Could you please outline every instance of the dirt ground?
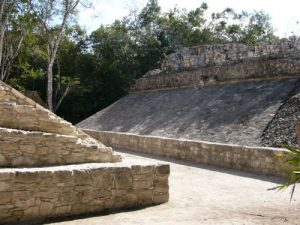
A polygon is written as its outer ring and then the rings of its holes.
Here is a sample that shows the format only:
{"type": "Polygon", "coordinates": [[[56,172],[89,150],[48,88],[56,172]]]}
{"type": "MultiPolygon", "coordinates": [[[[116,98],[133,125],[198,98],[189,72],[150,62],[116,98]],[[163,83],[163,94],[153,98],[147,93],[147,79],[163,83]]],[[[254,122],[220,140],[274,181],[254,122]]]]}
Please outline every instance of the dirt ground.
{"type": "Polygon", "coordinates": [[[132,160],[143,161],[148,160],[156,162],[170,163],[171,167],[171,173],[169,181],[170,185],[170,200],[168,203],[139,210],[122,212],[103,216],[102,215],[78,219],[72,219],[63,222],[51,223],[53,225],[130,225],[151,225],[155,224],[166,225],[179,225],[212,224],[216,225],[223,224],[239,224],[237,225],[260,224],[272,225],[281,224],[300,224],[300,189],[296,190],[293,200],[289,202],[290,194],[290,188],[282,192],[277,192],[274,188],[284,181],[275,177],[262,176],[238,171],[217,168],[212,166],[202,165],[173,160],[167,160],[163,158],[148,158],[150,155],[133,155],[133,153],[123,152],[122,154],[132,160]]]}

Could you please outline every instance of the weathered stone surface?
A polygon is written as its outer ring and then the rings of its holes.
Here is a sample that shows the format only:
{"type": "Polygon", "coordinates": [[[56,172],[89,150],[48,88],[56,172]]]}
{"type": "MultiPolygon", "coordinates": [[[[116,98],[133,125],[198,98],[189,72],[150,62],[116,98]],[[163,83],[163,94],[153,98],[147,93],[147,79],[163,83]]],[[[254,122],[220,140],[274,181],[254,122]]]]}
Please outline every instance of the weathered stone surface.
{"type": "Polygon", "coordinates": [[[156,204],[160,204],[168,201],[167,195],[169,170],[168,166],[158,166],[152,165],[157,172],[152,174],[159,180],[159,183],[149,182],[145,185],[144,173],[141,171],[145,168],[149,173],[149,165],[139,166],[142,170],[136,171],[137,165],[127,163],[127,167],[120,163],[118,164],[107,166],[99,164],[88,164],[56,167],[52,168],[50,167],[27,169],[0,169],[0,178],[6,178],[0,184],[0,221],[4,220],[8,222],[26,221],[34,219],[94,212],[100,212],[107,209],[125,208],[156,204]],[[134,184],[143,184],[137,189],[132,188],[133,177],[135,177],[134,184]],[[13,180],[5,180],[12,174],[17,174],[13,180]],[[100,175],[101,181],[97,180],[100,175]],[[164,170],[163,175],[159,174],[164,170]],[[8,187],[13,187],[8,190],[8,187]]]}
{"type": "Polygon", "coordinates": [[[300,123],[300,82],[298,82],[293,90],[289,94],[272,119],[268,124],[265,129],[263,133],[261,138],[262,142],[262,145],[267,146],[277,147],[283,144],[296,147],[297,145],[297,138],[295,130],[296,125],[300,123]]]}
{"type": "Polygon", "coordinates": [[[222,65],[217,67],[213,66],[184,71],[180,71],[148,77],[138,79],[132,89],[133,92],[150,91],[156,90],[171,89],[191,87],[196,90],[198,90],[206,86],[209,86],[233,82],[244,82],[248,80],[258,80],[281,79],[295,78],[299,77],[300,65],[300,60],[288,60],[284,59],[270,60],[264,59],[249,63],[239,63],[232,65],[222,65]]]}
{"type": "Polygon", "coordinates": [[[58,165],[77,163],[98,162],[112,162],[115,160],[111,148],[107,147],[92,146],[82,141],[78,137],[48,133],[24,131],[16,130],[14,129],[0,128],[0,144],[1,154],[0,161],[2,166],[10,167],[15,166],[35,166],[58,165]]]}
{"type": "MultiPolygon", "coordinates": [[[[186,139],[232,144],[252,146],[263,146],[261,137],[270,122],[282,105],[288,98],[290,93],[295,87],[299,83],[297,79],[291,79],[289,80],[280,80],[250,81],[242,83],[229,83],[213,86],[208,86],[198,90],[190,88],[142,93],[132,93],[124,97],[111,106],[97,113],[76,125],[84,129],[129,133],[140,135],[186,139]],[[122,118],[118,115],[122,111],[122,118]]],[[[286,115],[291,115],[282,122],[285,127],[291,125],[297,120],[291,119],[300,116],[300,111],[298,101],[293,100],[292,107],[288,106],[284,113],[278,118],[282,118],[286,115]]],[[[168,151],[168,141],[163,144],[158,141],[151,146],[158,153],[164,151],[168,151]],[[165,143],[167,148],[163,148],[165,143]]],[[[291,130],[280,129],[275,132],[285,131],[281,133],[290,141],[295,135],[294,128],[291,130]]],[[[128,148],[132,146],[141,145],[135,139],[123,147],[128,148]]],[[[178,150],[178,155],[185,151],[185,147],[183,143],[178,150]]],[[[146,149],[146,141],[142,147],[146,149]]],[[[116,133],[115,137],[117,142],[118,138],[116,133]]],[[[269,133],[275,133],[271,129],[269,133]]]]}
{"type": "MultiPolygon", "coordinates": [[[[234,127],[227,129],[227,118],[231,117],[225,111],[234,108],[246,108],[243,104],[239,104],[234,101],[224,108],[225,113],[214,105],[215,95],[221,96],[225,96],[221,89],[230,83],[244,83],[254,80],[264,81],[268,80],[299,79],[300,69],[300,40],[292,40],[282,39],[261,43],[255,46],[248,46],[241,44],[229,44],[205,45],[183,48],[179,51],[166,57],[160,69],[147,72],[144,77],[138,79],[132,88],[132,92],[140,92],[151,91],[158,95],[157,99],[163,101],[165,89],[189,88],[195,92],[200,92],[208,86],[215,86],[218,90],[209,97],[209,103],[213,105],[208,113],[201,104],[199,108],[192,107],[188,104],[177,108],[177,105],[181,105],[182,99],[172,103],[178,114],[170,116],[175,125],[174,129],[165,126],[158,131],[152,132],[148,122],[156,121],[157,117],[151,110],[160,112],[161,106],[157,107],[149,106],[149,113],[142,118],[153,117],[153,113],[155,119],[146,120],[142,123],[136,124],[128,123],[132,128],[127,131],[123,130],[105,129],[99,130],[126,132],[176,138],[188,138],[209,141],[227,143],[277,147],[281,144],[297,146],[297,139],[294,130],[296,124],[300,122],[299,83],[294,89],[281,89],[285,92],[285,98],[281,99],[281,104],[275,107],[276,111],[272,112],[263,110],[262,121],[270,117],[269,123],[261,127],[260,135],[255,137],[253,141],[248,142],[245,133],[249,133],[249,136],[256,134],[255,124],[259,124],[260,122],[249,121],[249,118],[255,117],[256,113],[250,113],[247,117],[236,115],[237,123],[228,123],[234,127]],[[204,124],[197,122],[187,122],[184,116],[190,116],[188,111],[195,111],[216,117],[225,116],[218,123],[218,130],[209,130],[216,124],[204,124]],[[230,140],[231,136],[242,137],[240,141],[230,140]],[[194,130],[200,131],[197,138],[193,135],[194,130]],[[187,125],[175,126],[183,120],[187,125]],[[241,130],[242,135],[235,133],[235,129],[241,130]],[[219,132],[221,133],[212,138],[206,138],[219,132]],[[188,129],[187,134],[182,134],[182,130],[188,129]],[[134,132],[145,128],[146,132],[134,132]],[[247,131],[239,125],[246,126],[247,131]],[[205,133],[201,133],[201,129],[205,129],[205,133]],[[188,125],[194,125],[191,129],[188,125]],[[219,115],[214,115],[215,111],[219,115]]],[[[250,105],[264,95],[260,91],[254,100],[245,99],[244,103],[250,105]]],[[[235,97],[243,99],[246,90],[236,91],[235,97]]],[[[253,108],[260,110],[269,104],[265,103],[253,108]]],[[[174,99],[182,97],[176,93],[181,91],[173,91],[174,99]]],[[[159,121],[158,127],[168,123],[168,117],[165,122],[159,121]]],[[[144,98],[147,93],[143,93],[138,97],[144,98]]],[[[186,97],[183,101],[189,101],[190,97],[186,97]]],[[[200,121],[206,121],[206,118],[199,118],[200,121]]],[[[137,108],[136,103],[135,107],[129,106],[130,109],[137,108]]],[[[136,95],[132,93],[127,99],[136,95]]],[[[131,115],[127,111],[124,115],[131,115]]],[[[143,99],[148,103],[152,101],[143,99]]],[[[107,110],[102,110],[103,115],[107,110]]],[[[112,122],[108,117],[107,122],[112,122]]],[[[218,105],[222,105],[223,99],[218,105]]],[[[266,99],[271,102],[272,98],[266,99]]],[[[93,129],[91,126],[86,129],[93,129]]],[[[113,106],[118,106],[119,102],[113,106]]],[[[173,109],[169,105],[167,108],[173,109]]]]}
{"type": "MultiPolygon", "coordinates": [[[[144,176],[146,172],[150,177],[160,177],[156,172],[156,165],[133,165],[129,163],[111,163],[122,161],[121,157],[113,154],[112,148],[106,146],[32,101],[0,81],[0,167],[0,214],[0,223],[20,223],[40,219],[98,212],[105,210],[111,210],[157,204],[157,201],[153,201],[154,195],[162,191],[152,182],[145,182],[144,176]],[[133,184],[142,184],[138,191],[133,189],[133,184]],[[26,167],[24,168],[8,168],[6,167],[26,167]],[[79,164],[77,165],[65,165],[67,164],[79,164]]],[[[164,180],[166,184],[168,179],[164,180]]]]}
{"type": "MultiPolygon", "coordinates": [[[[236,62],[245,61],[250,59],[263,58],[283,58],[298,57],[300,50],[300,40],[295,40],[282,39],[278,40],[264,42],[259,44],[255,46],[246,46],[248,45],[234,43],[228,44],[203,45],[183,48],[179,51],[175,53],[170,55],[163,61],[162,66],[163,71],[173,71],[180,70],[203,67],[211,66],[216,66],[226,64],[232,64],[236,62]]],[[[155,75],[158,73],[148,73],[148,75],[155,75]]]]}
{"type": "Polygon", "coordinates": [[[88,162],[116,162],[121,161],[120,157],[114,155],[111,148],[108,148],[101,143],[93,139],[75,127],[70,123],[65,121],[48,110],[37,104],[14,89],[0,81],[1,90],[0,93],[0,126],[1,130],[0,135],[0,149],[11,150],[25,155],[14,156],[10,159],[1,158],[0,162],[5,167],[4,159],[7,165],[18,166],[24,166],[28,162],[28,166],[39,165],[38,161],[45,165],[53,164],[76,163],[83,162],[77,159],[82,158],[88,162]],[[78,150],[81,152],[66,163],[67,156],[62,163],[62,159],[46,161],[39,158],[36,154],[40,154],[38,148],[42,148],[43,154],[47,155],[56,151],[62,152],[62,155],[72,155],[74,151],[78,150]],[[51,152],[45,152],[47,145],[52,147],[47,149],[51,152]],[[106,153],[101,160],[101,151],[106,153]],[[90,150],[94,150],[96,155],[93,159],[93,154],[90,150]],[[69,149],[62,151],[60,150],[65,147],[69,149]],[[7,132],[9,132],[10,137],[7,138],[7,132]],[[11,130],[5,128],[17,129],[11,130]],[[36,131],[31,134],[30,131],[36,131]],[[19,136],[23,136],[20,138],[16,140],[19,136]],[[12,160],[15,163],[11,164],[12,160]]]}
{"type": "MultiPolygon", "coordinates": [[[[260,174],[280,176],[286,176],[286,174],[279,172],[284,168],[283,163],[278,160],[275,156],[279,154],[288,154],[286,150],[278,148],[258,147],[254,147],[238,145],[224,144],[200,141],[192,140],[182,140],[159,137],[153,137],[138,135],[123,133],[85,130],[85,131],[102,142],[110,146],[121,149],[126,149],[134,151],[164,156],[171,158],[187,160],[199,163],[203,163],[222,167],[241,170],[260,174]],[[158,147],[165,151],[155,151],[158,147]],[[156,143],[160,143],[159,147],[156,143]]],[[[165,165],[161,165],[154,169],[157,176],[153,178],[154,185],[161,191],[168,192],[168,186],[166,186],[169,172],[169,167],[165,165]]],[[[137,166],[132,168],[134,174],[133,179],[138,178],[144,181],[132,185],[136,189],[147,186],[145,183],[145,177],[140,174],[142,170],[141,166],[137,166]]]]}
{"type": "Polygon", "coordinates": [[[280,77],[298,76],[300,68],[299,56],[300,52],[300,40],[295,41],[283,39],[262,43],[255,46],[248,46],[241,44],[207,45],[196,46],[183,49],[169,56],[163,61],[161,70],[150,71],[142,78],[137,80],[135,85],[132,90],[138,91],[168,88],[188,87],[200,88],[204,86],[226,81],[233,81],[249,79],[264,79],[280,77]]]}

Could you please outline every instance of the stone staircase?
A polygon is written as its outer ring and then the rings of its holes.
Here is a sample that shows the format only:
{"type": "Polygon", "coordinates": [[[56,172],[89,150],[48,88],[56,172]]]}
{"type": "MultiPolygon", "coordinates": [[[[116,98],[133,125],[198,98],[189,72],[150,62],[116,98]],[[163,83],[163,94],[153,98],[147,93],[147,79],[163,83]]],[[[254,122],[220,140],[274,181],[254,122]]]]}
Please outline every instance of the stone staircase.
{"type": "MultiPolygon", "coordinates": [[[[38,153],[44,152],[50,154],[49,150],[44,150],[48,147],[56,150],[51,152],[54,160],[43,161],[48,165],[60,165],[60,162],[68,163],[80,163],[83,159],[87,162],[116,162],[121,161],[120,157],[113,154],[112,149],[105,146],[101,143],[82,132],[70,123],[55,115],[55,114],[39,105],[15,90],[4,83],[0,83],[0,116],[0,131],[0,139],[5,145],[5,147],[13,152],[18,152],[17,146],[23,145],[24,146],[29,145],[33,148],[38,149],[45,149],[38,153]],[[64,161],[59,160],[58,154],[65,154],[66,156],[64,161]],[[14,145],[10,145],[12,141],[14,145]],[[76,152],[77,150],[77,154],[72,154],[76,152]],[[76,161],[76,155],[78,159],[76,161]]],[[[10,160],[5,165],[4,161],[0,161],[0,165],[7,166],[20,166],[25,161],[32,165],[39,165],[34,163],[40,154],[34,154],[34,159],[22,152],[24,159],[20,159],[21,155],[16,155],[18,159],[12,160],[13,154],[9,156],[10,160]],[[12,163],[14,160],[21,163],[12,163]]]]}
{"type": "Polygon", "coordinates": [[[37,104],[14,89],[0,81],[0,219],[1,223],[15,223],[27,221],[42,220],[51,217],[68,216],[87,213],[158,204],[168,201],[168,187],[169,165],[153,165],[149,164],[139,165],[122,158],[114,153],[112,148],[106,146],[48,110],[37,104]]]}

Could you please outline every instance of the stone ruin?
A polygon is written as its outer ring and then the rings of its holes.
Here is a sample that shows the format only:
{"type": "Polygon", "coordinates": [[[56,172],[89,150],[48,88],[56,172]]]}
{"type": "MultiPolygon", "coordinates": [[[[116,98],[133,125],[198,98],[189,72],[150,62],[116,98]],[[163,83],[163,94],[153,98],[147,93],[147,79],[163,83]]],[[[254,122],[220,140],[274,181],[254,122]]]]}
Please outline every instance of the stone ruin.
{"type": "Polygon", "coordinates": [[[238,44],[234,43],[230,44],[206,45],[182,48],[181,50],[166,57],[162,64],[161,68],[148,72],[142,78],[137,80],[135,84],[132,88],[132,92],[139,91],[156,90],[177,88],[190,87],[198,88],[209,85],[227,82],[240,81],[245,81],[253,79],[260,79],[260,80],[298,77],[300,69],[300,40],[292,40],[282,39],[263,43],[253,46],[249,46],[242,44],[238,44]]]}
{"type": "Polygon", "coordinates": [[[81,128],[97,131],[118,132],[138,135],[184,139],[252,146],[269,146],[276,147],[280,144],[297,145],[297,140],[295,132],[295,125],[300,122],[300,40],[291,40],[283,39],[263,43],[253,46],[239,44],[205,45],[185,48],[166,57],[161,68],[149,72],[143,77],[137,80],[130,93],[112,105],[81,122],[77,126],[81,128]]]}
{"type": "Polygon", "coordinates": [[[17,223],[27,221],[43,220],[49,218],[76,215],[120,209],[134,208],[163,203],[168,201],[168,187],[169,165],[159,165],[137,162],[127,159],[115,154],[111,148],[104,145],[36,103],[4,83],[0,81],[0,210],[0,223],[17,223]]]}

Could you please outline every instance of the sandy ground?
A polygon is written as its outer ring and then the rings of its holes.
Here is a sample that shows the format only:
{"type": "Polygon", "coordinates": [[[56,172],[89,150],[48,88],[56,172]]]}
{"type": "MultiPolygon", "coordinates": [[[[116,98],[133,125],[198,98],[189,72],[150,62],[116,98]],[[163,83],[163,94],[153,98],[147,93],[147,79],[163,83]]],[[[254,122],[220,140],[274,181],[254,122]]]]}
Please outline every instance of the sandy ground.
{"type": "Polygon", "coordinates": [[[170,225],[177,225],[212,224],[216,225],[223,224],[261,224],[271,225],[280,224],[300,224],[300,189],[297,190],[291,203],[289,200],[290,194],[290,189],[283,192],[278,192],[275,190],[270,190],[284,181],[276,177],[260,176],[248,173],[202,165],[173,160],[167,160],[163,158],[150,158],[146,155],[133,155],[126,152],[121,153],[133,160],[147,160],[157,162],[170,163],[171,167],[170,184],[170,200],[168,203],[139,210],[122,212],[103,216],[101,215],[78,219],[69,219],[68,221],[53,223],[59,225],[125,225],[151,225],[155,224],[170,225]]]}

